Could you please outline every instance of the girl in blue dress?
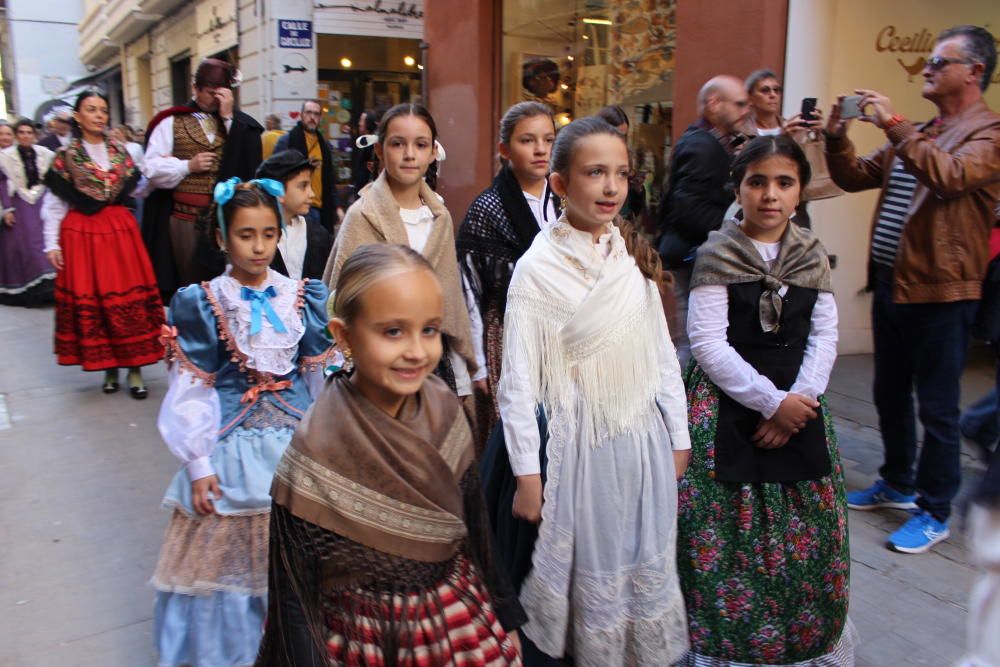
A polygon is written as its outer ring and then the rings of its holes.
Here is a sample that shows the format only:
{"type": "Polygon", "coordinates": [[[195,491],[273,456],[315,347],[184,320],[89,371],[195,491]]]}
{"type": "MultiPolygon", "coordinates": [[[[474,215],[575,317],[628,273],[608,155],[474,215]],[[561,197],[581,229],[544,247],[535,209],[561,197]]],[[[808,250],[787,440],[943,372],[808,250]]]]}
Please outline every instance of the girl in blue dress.
{"type": "Polygon", "coordinates": [[[169,448],[184,464],[167,489],[163,502],[173,513],[152,583],[156,589],[154,631],[160,666],[231,667],[253,664],[262,634],[267,600],[268,533],[271,483],[277,464],[322,381],[322,371],[333,351],[325,334],[327,289],[320,281],[290,279],[269,269],[282,232],[277,197],[283,196],[282,184],[266,178],[243,184],[235,179],[216,185],[217,241],[230,261],[225,273],[210,281],[181,288],[173,298],[162,338],[170,367],[170,385],[158,418],[158,427],[169,448]]]}

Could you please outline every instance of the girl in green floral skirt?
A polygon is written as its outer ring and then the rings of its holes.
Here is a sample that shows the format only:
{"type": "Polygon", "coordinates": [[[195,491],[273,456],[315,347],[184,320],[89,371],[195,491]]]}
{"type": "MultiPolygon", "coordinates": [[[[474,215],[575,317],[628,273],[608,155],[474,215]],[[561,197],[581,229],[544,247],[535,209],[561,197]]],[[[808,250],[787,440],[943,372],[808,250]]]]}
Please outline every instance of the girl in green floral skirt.
{"type": "Polygon", "coordinates": [[[745,220],[727,222],[700,248],[692,277],[688,326],[694,362],[686,377],[693,458],[679,489],[678,565],[686,600],[692,649],[683,664],[694,666],[763,665],[770,667],[828,667],[853,665],[853,649],[846,635],[850,559],[843,474],[829,413],[823,397],[836,356],[837,312],[832,293],[828,257],[814,234],[789,222],[811,173],[800,147],[785,136],[754,138],[735,161],[732,174],[745,220]]]}

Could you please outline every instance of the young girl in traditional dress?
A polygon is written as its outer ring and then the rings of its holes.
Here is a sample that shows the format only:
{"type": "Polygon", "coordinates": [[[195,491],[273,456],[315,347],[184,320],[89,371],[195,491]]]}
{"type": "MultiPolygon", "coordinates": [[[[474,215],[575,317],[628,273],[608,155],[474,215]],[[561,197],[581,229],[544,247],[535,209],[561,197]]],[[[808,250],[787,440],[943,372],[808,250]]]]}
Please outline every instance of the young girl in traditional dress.
{"type": "Polygon", "coordinates": [[[327,289],[319,280],[292,280],[270,269],[281,231],[277,197],[284,194],[281,184],[268,178],[241,184],[236,177],[216,186],[217,239],[231,263],[224,275],[180,289],[171,301],[169,324],[162,335],[170,365],[170,386],[159,415],[158,428],[171,451],[185,464],[169,485],[162,503],[173,512],[152,582],[157,591],[154,616],[154,632],[160,666],[233,667],[253,664],[260,643],[266,611],[269,492],[275,468],[318,387],[332,347],[325,333],[327,289]]]}
{"type": "Polygon", "coordinates": [[[670,665],[688,648],[685,614],[675,566],[677,479],[686,466],[689,444],[685,398],[678,362],[668,334],[657,285],[662,273],[657,256],[632,227],[617,217],[628,190],[629,157],[623,136],[600,118],[583,118],[561,129],[553,148],[551,186],[563,200],[564,213],[559,221],[542,229],[515,268],[507,298],[499,403],[509,460],[516,483],[512,516],[539,524],[529,572],[519,595],[530,620],[523,629],[526,664],[554,664],[554,659],[570,654],[577,666],[670,665]],[[547,444],[542,448],[535,412],[540,406],[548,420],[547,444]]]}
{"type": "Polygon", "coordinates": [[[693,274],[688,326],[695,366],[687,379],[694,458],[681,486],[678,559],[687,605],[692,650],[685,665],[746,665],[831,667],[854,664],[849,643],[843,638],[848,606],[849,560],[844,480],[830,415],[822,398],[836,357],[837,319],[827,255],[814,234],[788,222],[810,177],[810,167],[800,147],[786,135],[751,139],[733,164],[732,176],[745,217],[741,223],[727,221],[699,250],[693,274]]]}
{"type": "Polygon", "coordinates": [[[56,310],[55,351],[59,365],[80,365],[86,371],[105,370],[103,392],[112,394],[119,389],[118,368],[129,368],[127,382],[132,398],[145,399],[148,394],[139,369],[161,359],[164,351],[158,340],[163,322],[163,308],[152,267],[135,220],[125,205],[141,175],[124,146],[104,136],[110,112],[106,95],[90,89],[80,94],[74,108],[74,118],[81,135],[59,150],[44,180],[49,190],[43,198],[42,211],[46,254],[57,272],[55,288],[56,310]]]}
{"type": "Polygon", "coordinates": [[[342,265],[332,301],[330,328],[354,373],[339,372],[329,380],[301,424],[277,469],[272,494],[270,608],[259,667],[388,666],[480,666],[520,665],[513,632],[525,619],[501,565],[494,560],[474,458],[471,431],[458,399],[441,379],[431,375],[443,352],[441,327],[446,318],[441,287],[430,262],[405,245],[374,244],[361,247],[342,265]]]}
{"type": "MultiPolygon", "coordinates": [[[[359,246],[375,243],[405,244],[427,258],[440,282],[444,293],[444,319],[441,326],[445,348],[441,365],[436,372],[461,396],[471,396],[473,380],[481,380],[470,325],[470,314],[479,314],[463,291],[457,260],[452,220],[440,197],[433,191],[440,148],[435,123],[428,111],[419,104],[399,104],[383,114],[376,138],[375,153],[382,168],[376,180],[361,190],[359,199],[349,208],[341,225],[324,274],[324,281],[331,290],[336,283],[342,266],[359,246]]],[[[476,327],[481,333],[481,322],[476,327]]]]}
{"type": "MultiPolygon", "coordinates": [[[[458,261],[466,283],[474,294],[479,318],[483,325],[481,340],[476,342],[484,351],[483,361],[489,395],[495,397],[500,375],[504,316],[507,292],[515,264],[529,247],[542,226],[557,221],[558,202],[547,182],[552,145],[555,139],[555,127],[550,108],[537,102],[521,102],[508,109],[501,119],[499,129],[499,150],[503,165],[492,184],[473,201],[459,230],[457,238],[458,261]]],[[[497,411],[494,399],[489,400],[489,410],[477,413],[488,424],[496,423],[497,411]]]]}

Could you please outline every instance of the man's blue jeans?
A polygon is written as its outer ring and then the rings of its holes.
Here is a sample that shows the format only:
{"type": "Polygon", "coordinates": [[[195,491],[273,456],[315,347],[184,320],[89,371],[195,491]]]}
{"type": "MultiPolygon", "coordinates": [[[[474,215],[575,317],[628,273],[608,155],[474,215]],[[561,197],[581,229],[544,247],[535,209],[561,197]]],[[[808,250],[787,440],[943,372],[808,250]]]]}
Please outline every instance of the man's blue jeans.
{"type": "MultiPolygon", "coordinates": [[[[997,390],[995,387],[962,413],[960,420],[960,431],[964,437],[975,442],[986,450],[993,450],[1000,436],[1000,403],[997,390]]],[[[998,368],[998,383],[1000,383],[1000,368],[998,368]]]]}
{"type": "Polygon", "coordinates": [[[958,492],[961,478],[959,419],[960,378],[964,368],[977,303],[973,301],[942,303],[896,304],[892,302],[892,270],[877,268],[872,313],[875,356],[874,398],[885,449],[885,462],[880,471],[881,477],[902,493],[918,493],[917,504],[940,520],[949,518],[952,500],[958,492]],[[919,408],[919,417],[924,430],[923,446],[917,461],[916,430],[913,395],[914,388],[919,408]]]}

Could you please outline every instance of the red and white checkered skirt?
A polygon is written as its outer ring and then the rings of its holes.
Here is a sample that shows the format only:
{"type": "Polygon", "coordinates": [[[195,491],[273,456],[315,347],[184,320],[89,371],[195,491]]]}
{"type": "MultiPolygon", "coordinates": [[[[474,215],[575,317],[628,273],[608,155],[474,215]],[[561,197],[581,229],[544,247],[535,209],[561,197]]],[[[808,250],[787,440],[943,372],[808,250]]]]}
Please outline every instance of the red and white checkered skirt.
{"type": "Polygon", "coordinates": [[[401,667],[497,667],[522,664],[518,652],[497,619],[485,588],[472,564],[459,554],[447,576],[433,589],[405,594],[382,594],[360,589],[341,593],[327,602],[330,634],[327,645],[332,664],[354,667],[383,667],[387,664],[383,646],[395,644],[399,647],[395,664],[401,667]],[[388,627],[398,635],[398,642],[385,642],[383,635],[388,627]],[[345,618],[351,618],[351,627],[345,627],[345,618]],[[341,614],[336,610],[351,610],[349,614],[341,614]]]}

